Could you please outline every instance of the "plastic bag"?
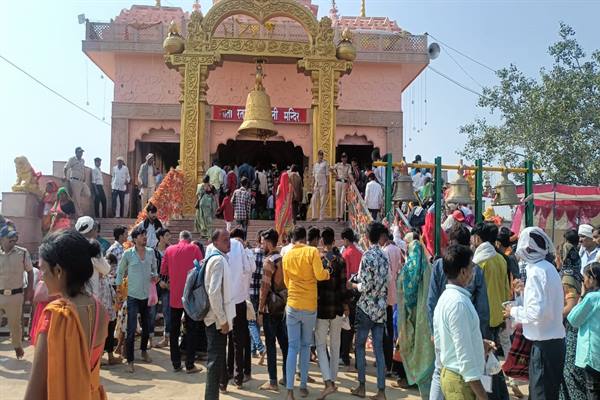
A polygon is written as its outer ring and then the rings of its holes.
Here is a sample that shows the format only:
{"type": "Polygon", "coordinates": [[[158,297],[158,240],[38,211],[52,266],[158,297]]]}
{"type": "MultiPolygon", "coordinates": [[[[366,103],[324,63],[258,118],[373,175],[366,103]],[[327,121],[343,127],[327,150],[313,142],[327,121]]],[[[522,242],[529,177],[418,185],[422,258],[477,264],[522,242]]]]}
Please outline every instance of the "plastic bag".
{"type": "Polygon", "coordinates": [[[486,361],[485,368],[485,375],[487,375],[492,376],[500,373],[502,369],[501,370],[501,365],[499,361],[493,353],[490,353],[486,361]]]}
{"type": "Polygon", "coordinates": [[[156,284],[152,281],[151,281],[149,289],[148,306],[155,306],[158,302],[158,298],[156,284]]]}

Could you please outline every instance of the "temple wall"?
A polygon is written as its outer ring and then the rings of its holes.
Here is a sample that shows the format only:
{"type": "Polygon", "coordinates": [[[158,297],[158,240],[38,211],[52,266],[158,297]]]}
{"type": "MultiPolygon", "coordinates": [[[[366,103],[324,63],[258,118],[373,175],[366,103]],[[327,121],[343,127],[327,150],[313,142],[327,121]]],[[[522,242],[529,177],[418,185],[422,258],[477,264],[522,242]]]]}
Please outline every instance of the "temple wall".
{"type": "MultiPolygon", "coordinates": [[[[401,111],[401,91],[407,84],[413,72],[400,65],[361,63],[356,63],[351,74],[341,78],[340,84],[339,109],[352,110],[401,111]]],[[[180,75],[176,72],[165,68],[162,57],[147,55],[122,55],[117,55],[117,67],[115,83],[115,102],[155,104],[178,104],[180,75]]],[[[247,96],[254,84],[255,64],[227,61],[209,73],[207,99],[209,104],[218,105],[245,105],[247,96]]],[[[264,68],[266,76],[264,85],[274,107],[311,108],[311,82],[309,77],[299,73],[295,64],[267,64],[264,68]]]]}

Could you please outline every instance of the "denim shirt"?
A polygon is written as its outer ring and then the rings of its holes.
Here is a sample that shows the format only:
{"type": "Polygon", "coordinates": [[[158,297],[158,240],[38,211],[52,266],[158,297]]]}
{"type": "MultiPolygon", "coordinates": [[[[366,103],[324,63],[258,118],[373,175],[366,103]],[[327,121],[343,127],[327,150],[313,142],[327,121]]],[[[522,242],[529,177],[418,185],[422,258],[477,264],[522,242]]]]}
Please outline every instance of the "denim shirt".
{"type": "MultiPolygon", "coordinates": [[[[487,290],[484,278],[483,273],[479,266],[475,265],[474,272],[474,278],[470,285],[466,289],[471,295],[471,299],[479,317],[480,327],[481,333],[484,338],[489,338],[489,305],[487,295],[487,290]]],[[[446,289],[447,278],[443,270],[443,259],[441,258],[435,261],[432,268],[432,273],[427,301],[428,315],[428,320],[430,327],[432,333],[433,331],[433,317],[435,308],[442,293],[446,289]]]]}

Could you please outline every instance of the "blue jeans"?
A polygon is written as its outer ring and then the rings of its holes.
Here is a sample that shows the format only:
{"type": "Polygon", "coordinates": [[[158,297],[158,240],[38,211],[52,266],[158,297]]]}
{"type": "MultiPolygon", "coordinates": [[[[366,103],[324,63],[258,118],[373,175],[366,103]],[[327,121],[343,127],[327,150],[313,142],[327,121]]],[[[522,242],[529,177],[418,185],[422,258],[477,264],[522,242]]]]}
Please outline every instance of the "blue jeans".
{"type": "Polygon", "coordinates": [[[141,350],[146,352],[149,337],[149,333],[148,329],[149,325],[148,321],[149,315],[148,299],[141,300],[131,297],[127,297],[127,325],[126,348],[126,357],[128,362],[134,362],[134,351],[135,337],[137,325],[137,315],[140,314],[141,320],[142,335],[141,336],[141,350]]]}
{"type": "Polygon", "coordinates": [[[248,321],[249,330],[251,339],[251,352],[253,353],[258,352],[262,354],[265,350],[265,347],[260,337],[260,328],[256,321],[248,321]]]}
{"type": "Polygon", "coordinates": [[[385,390],[385,360],[383,348],[383,339],[385,324],[373,322],[368,315],[359,308],[356,308],[356,315],[355,323],[356,335],[356,354],[358,374],[358,380],[361,385],[364,385],[366,381],[366,364],[365,347],[369,332],[370,330],[372,334],[372,342],[376,360],[377,370],[377,384],[378,390],[385,390]]]}
{"type": "Polygon", "coordinates": [[[301,379],[300,388],[307,388],[307,384],[310,353],[310,347],[313,343],[314,338],[313,333],[316,322],[317,315],[316,311],[311,312],[307,311],[297,310],[287,305],[286,310],[286,323],[288,335],[288,353],[286,361],[286,386],[288,390],[293,390],[298,354],[300,357],[300,365],[301,379]]]}

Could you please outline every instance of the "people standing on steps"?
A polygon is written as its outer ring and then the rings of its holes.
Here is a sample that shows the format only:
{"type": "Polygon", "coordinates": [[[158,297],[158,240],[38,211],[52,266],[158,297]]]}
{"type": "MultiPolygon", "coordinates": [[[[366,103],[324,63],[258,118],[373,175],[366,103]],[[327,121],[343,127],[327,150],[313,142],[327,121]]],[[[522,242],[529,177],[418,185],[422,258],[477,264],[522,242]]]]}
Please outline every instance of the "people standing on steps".
{"type": "Polygon", "coordinates": [[[75,206],[76,216],[81,216],[83,212],[82,207],[82,197],[89,197],[90,193],[89,189],[86,185],[85,164],[85,160],[82,158],[84,151],[80,146],[75,149],[75,156],[70,158],[65,165],[63,170],[65,182],[68,187],[70,194],[75,206]]]}
{"type": "Polygon", "coordinates": [[[119,209],[118,217],[122,218],[125,214],[125,199],[131,180],[130,174],[128,168],[125,164],[123,157],[119,156],[117,159],[117,165],[113,167],[111,175],[112,203],[112,216],[117,217],[117,201],[118,199],[119,209]]]}
{"type": "Polygon", "coordinates": [[[144,208],[148,203],[152,197],[156,189],[156,176],[159,174],[155,166],[155,158],[153,153],[148,153],[145,158],[145,162],[140,166],[138,174],[138,184],[140,189],[141,201],[141,207],[144,208]]]}
{"type": "Polygon", "coordinates": [[[348,158],[346,153],[342,153],[341,158],[341,162],[334,165],[332,169],[336,180],[335,186],[336,206],[336,217],[338,222],[345,220],[346,202],[346,192],[348,185],[350,176],[351,166],[347,162],[348,158]]]}
{"type": "Polygon", "coordinates": [[[316,218],[317,212],[318,209],[319,220],[323,220],[325,216],[325,210],[327,202],[328,189],[329,166],[327,161],[323,159],[324,155],[323,150],[319,150],[317,162],[314,165],[312,171],[313,180],[314,180],[313,192],[311,200],[311,215],[313,222],[316,218]]]}
{"type": "Polygon", "coordinates": [[[101,166],[101,158],[97,157],[94,160],[94,167],[91,172],[91,182],[93,190],[94,200],[94,205],[95,217],[98,218],[100,217],[99,206],[102,205],[102,218],[106,218],[107,214],[107,205],[103,182],[104,183],[102,172],[100,168],[101,166]]]}

